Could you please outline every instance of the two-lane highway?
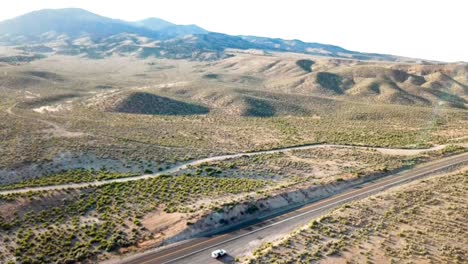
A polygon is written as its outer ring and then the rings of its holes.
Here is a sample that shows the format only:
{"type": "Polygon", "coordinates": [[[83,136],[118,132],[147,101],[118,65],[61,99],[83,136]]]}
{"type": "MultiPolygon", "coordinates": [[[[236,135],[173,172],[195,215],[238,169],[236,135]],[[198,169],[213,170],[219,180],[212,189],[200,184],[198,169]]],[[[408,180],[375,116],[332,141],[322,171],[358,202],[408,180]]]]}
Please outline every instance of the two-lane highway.
{"type": "Polygon", "coordinates": [[[447,170],[455,166],[468,165],[468,153],[465,153],[420,165],[408,171],[401,172],[369,183],[364,184],[358,188],[354,187],[334,196],[311,203],[296,210],[288,212],[276,217],[262,221],[258,218],[258,222],[251,225],[234,231],[208,237],[203,237],[194,239],[160,250],[150,251],[122,259],[116,262],[121,263],[133,264],[140,263],[144,264],[155,263],[198,263],[202,264],[215,263],[228,263],[236,257],[241,256],[247,249],[257,247],[264,241],[271,240],[284,234],[286,234],[307,223],[312,219],[324,213],[345,203],[361,199],[389,188],[395,186],[423,177],[434,174],[438,171],[447,170]],[[218,260],[213,259],[209,256],[211,251],[219,248],[227,249],[228,254],[225,258],[218,260]]]}

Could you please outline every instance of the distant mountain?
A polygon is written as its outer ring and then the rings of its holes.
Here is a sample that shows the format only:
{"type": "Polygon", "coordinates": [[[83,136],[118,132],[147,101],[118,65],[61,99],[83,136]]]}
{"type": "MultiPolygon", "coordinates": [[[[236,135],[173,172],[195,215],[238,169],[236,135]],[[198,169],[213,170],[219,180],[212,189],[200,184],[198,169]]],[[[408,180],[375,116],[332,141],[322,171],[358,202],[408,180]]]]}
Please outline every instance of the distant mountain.
{"type": "Polygon", "coordinates": [[[271,38],[252,36],[241,36],[243,39],[255,44],[271,50],[309,54],[313,55],[334,57],[358,59],[359,60],[374,60],[372,59],[381,60],[394,61],[400,59],[397,56],[381,54],[371,54],[358,52],[347,50],[341,47],[332,45],[316,43],[308,43],[298,40],[286,40],[278,38],[271,38]]]}
{"type": "Polygon", "coordinates": [[[142,52],[137,55],[140,57],[148,57],[153,56],[157,57],[162,54],[165,58],[182,59],[215,60],[231,56],[225,53],[225,49],[258,49],[263,48],[239,37],[218,33],[210,32],[205,34],[189,35],[182,37],[172,39],[158,43],[155,47],[144,47],[142,52]]]}
{"type": "Polygon", "coordinates": [[[71,8],[65,9],[49,9],[32,12],[0,23],[0,34],[6,34],[16,36],[24,36],[28,38],[38,38],[47,34],[58,35],[65,35],[69,37],[79,37],[85,35],[95,38],[101,38],[119,34],[123,32],[136,34],[147,37],[156,38],[160,38],[160,33],[145,28],[132,25],[127,22],[108,18],[97,15],[82,9],[71,8]]]}
{"type": "Polygon", "coordinates": [[[158,57],[184,59],[211,60],[232,56],[225,49],[273,51],[278,52],[292,52],[331,57],[364,60],[399,61],[417,62],[417,60],[390,55],[364,53],[352,51],[336,46],[317,43],[308,43],[298,40],[285,40],[277,38],[269,38],[253,36],[233,36],[225,34],[210,32],[195,25],[179,25],[157,18],[150,18],[135,22],[131,22],[103,17],[82,9],[72,8],[65,9],[49,9],[32,12],[0,23],[0,45],[17,46],[17,49],[39,53],[75,55],[93,58],[100,58],[113,55],[131,55],[141,57],[153,56],[158,57]]]}
{"type": "Polygon", "coordinates": [[[146,19],[134,22],[133,23],[134,25],[142,27],[145,27],[152,30],[158,31],[169,27],[176,26],[176,25],[172,23],[162,19],[158,18],[148,18],[146,19]]]}
{"type": "Polygon", "coordinates": [[[140,21],[134,22],[134,24],[151,30],[158,31],[168,36],[173,36],[173,37],[189,35],[200,34],[205,34],[210,32],[196,25],[177,25],[162,19],[158,18],[148,18],[140,21]]]}
{"type": "Polygon", "coordinates": [[[336,46],[317,43],[306,43],[299,40],[286,40],[275,38],[276,39],[262,37],[248,36],[235,36],[219,33],[210,32],[205,34],[198,34],[169,40],[161,43],[159,47],[163,47],[170,54],[178,54],[182,51],[188,54],[195,52],[206,52],[210,51],[221,52],[227,49],[248,50],[248,49],[269,51],[278,52],[289,52],[331,57],[364,60],[399,61],[417,61],[415,60],[391,55],[363,53],[352,51],[336,46]]]}

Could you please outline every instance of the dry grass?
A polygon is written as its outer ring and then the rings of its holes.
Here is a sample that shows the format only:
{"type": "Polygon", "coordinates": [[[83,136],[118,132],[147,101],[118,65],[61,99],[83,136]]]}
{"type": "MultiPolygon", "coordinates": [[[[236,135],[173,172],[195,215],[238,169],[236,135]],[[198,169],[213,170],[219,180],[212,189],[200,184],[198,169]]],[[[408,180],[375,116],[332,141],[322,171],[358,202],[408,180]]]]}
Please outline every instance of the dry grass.
{"type": "Polygon", "coordinates": [[[158,228],[143,216],[166,213],[183,213],[184,217],[182,223],[186,223],[186,216],[196,212],[188,210],[188,206],[199,200],[208,198],[214,201],[226,196],[240,194],[247,194],[266,188],[270,183],[266,181],[239,179],[219,179],[210,177],[162,176],[153,179],[137,181],[130,183],[115,183],[99,187],[65,191],[4,196],[0,197],[0,211],[4,212],[0,218],[0,254],[0,262],[16,261],[22,263],[29,263],[35,259],[43,263],[59,263],[95,260],[99,257],[107,256],[106,252],[116,252],[120,249],[134,248],[142,242],[146,242],[158,237],[159,242],[178,230],[173,230],[171,225],[160,226],[158,228]],[[165,233],[167,228],[170,233],[165,233]]]}
{"type": "Polygon", "coordinates": [[[250,263],[465,263],[468,256],[468,241],[465,235],[468,228],[467,224],[468,172],[465,168],[463,172],[435,177],[421,181],[368,198],[362,201],[350,203],[318,219],[311,222],[308,226],[298,230],[278,242],[264,244],[254,252],[254,257],[245,262],[250,263]]]}

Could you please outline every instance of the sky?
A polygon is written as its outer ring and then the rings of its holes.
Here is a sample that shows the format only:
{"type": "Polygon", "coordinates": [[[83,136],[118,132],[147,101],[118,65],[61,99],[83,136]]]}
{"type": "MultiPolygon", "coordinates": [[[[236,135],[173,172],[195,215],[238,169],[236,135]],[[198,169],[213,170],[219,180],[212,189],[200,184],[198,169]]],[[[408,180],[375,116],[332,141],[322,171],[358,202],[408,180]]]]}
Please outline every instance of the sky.
{"type": "Polygon", "coordinates": [[[467,31],[468,19],[467,15],[468,7],[468,0],[323,0],[319,1],[315,0],[237,0],[233,1],[219,0],[123,0],[115,1],[101,0],[1,0],[0,20],[8,19],[32,11],[47,8],[79,7],[103,16],[127,20],[138,20],[150,17],[158,17],[177,24],[196,24],[208,30],[235,35],[251,35],[292,39],[336,45],[355,51],[381,53],[443,61],[468,61],[468,36],[467,31]]]}

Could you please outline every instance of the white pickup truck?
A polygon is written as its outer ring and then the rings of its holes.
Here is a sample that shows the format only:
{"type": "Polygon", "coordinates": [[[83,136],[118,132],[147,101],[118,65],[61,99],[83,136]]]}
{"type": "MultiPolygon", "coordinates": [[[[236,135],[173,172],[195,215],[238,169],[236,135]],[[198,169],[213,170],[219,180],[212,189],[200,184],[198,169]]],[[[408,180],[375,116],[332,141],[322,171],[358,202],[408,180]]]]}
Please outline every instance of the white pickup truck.
{"type": "Polygon", "coordinates": [[[219,258],[225,255],[226,253],[227,252],[223,249],[218,249],[212,252],[211,253],[212,258],[219,258]]]}

